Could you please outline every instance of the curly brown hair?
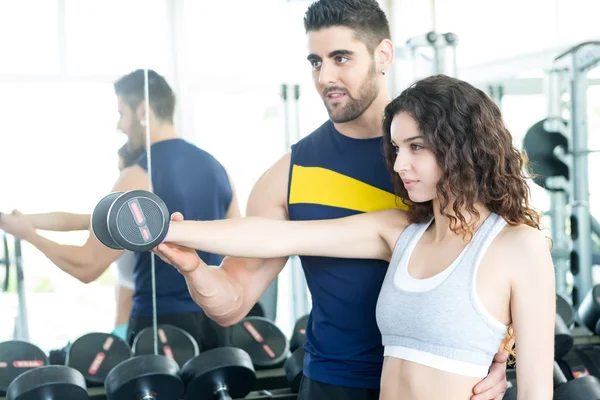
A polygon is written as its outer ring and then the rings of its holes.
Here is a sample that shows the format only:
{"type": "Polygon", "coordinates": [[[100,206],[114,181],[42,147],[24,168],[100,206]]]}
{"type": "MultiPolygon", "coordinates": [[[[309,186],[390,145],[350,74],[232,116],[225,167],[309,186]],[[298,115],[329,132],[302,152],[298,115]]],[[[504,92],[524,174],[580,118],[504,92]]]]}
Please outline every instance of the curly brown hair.
{"type": "Polygon", "coordinates": [[[492,212],[501,216],[511,225],[525,224],[540,230],[540,214],[530,207],[530,195],[525,168],[527,163],[526,157],[512,145],[512,138],[503,121],[500,110],[492,99],[483,92],[466,82],[443,75],[436,75],[418,81],[405,90],[386,107],[383,124],[385,156],[388,168],[392,174],[396,194],[408,207],[409,222],[422,223],[433,217],[432,202],[412,203],[408,200],[408,194],[398,174],[393,170],[396,154],[391,138],[391,126],[394,116],[405,111],[416,121],[443,174],[437,185],[437,191],[442,215],[450,219],[450,227],[453,232],[466,238],[472,238],[474,226],[480,216],[475,206],[476,202],[482,204],[492,212]],[[475,217],[473,221],[467,222],[462,210],[475,217]]]}

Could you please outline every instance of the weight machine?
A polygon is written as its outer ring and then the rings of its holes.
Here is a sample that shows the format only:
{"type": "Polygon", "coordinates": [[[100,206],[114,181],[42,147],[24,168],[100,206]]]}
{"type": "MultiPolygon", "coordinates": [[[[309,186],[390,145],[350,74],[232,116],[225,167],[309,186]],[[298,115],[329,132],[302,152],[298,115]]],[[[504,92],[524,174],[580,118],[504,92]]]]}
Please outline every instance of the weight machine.
{"type": "Polygon", "coordinates": [[[551,230],[554,244],[552,253],[556,268],[556,279],[557,293],[568,296],[567,275],[569,269],[575,279],[572,294],[573,305],[577,308],[585,294],[593,288],[592,266],[600,263],[600,255],[593,252],[592,232],[600,237],[600,224],[590,215],[588,155],[591,151],[588,146],[587,103],[588,73],[600,63],[600,41],[592,41],[578,44],[556,57],[554,64],[547,73],[545,85],[548,96],[548,109],[550,117],[538,122],[531,127],[525,136],[523,145],[535,174],[534,181],[550,192],[550,200],[551,230]]]}

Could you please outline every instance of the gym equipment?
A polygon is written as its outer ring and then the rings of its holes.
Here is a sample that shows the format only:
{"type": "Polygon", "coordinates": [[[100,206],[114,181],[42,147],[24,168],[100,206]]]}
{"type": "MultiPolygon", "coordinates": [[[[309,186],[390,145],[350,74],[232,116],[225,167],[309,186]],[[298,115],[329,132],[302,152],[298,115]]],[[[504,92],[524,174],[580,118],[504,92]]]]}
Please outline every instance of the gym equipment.
{"type": "Polygon", "coordinates": [[[83,375],[78,371],[72,368],[64,366],[50,365],[27,371],[15,379],[8,388],[7,395],[7,400],[61,400],[65,399],[72,400],[88,400],[89,398],[87,389],[83,375]]]}
{"type": "MultiPolygon", "coordinates": [[[[158,337],[160,342],[159,353],[177,362],[180,369],[186,362],[199,354],[199,347],[195,339],[187,332],[179,328],[169,325],[158,325],[158,337]]],[[[132,347],[133,354],[136,356],[149,354],[153,354],[153,329],[149,327],[142,330],[135,338],[132,347]]]]}
{"type": "Polygon", "coordinates": [[[562,359],[573,347],[574,341],[571,332],[560,315],[556,313],[555,322],[555,341],[554,348],[555,346],[554,359],[557,360],[562,359]]]}
{"type": "Polygon", "coordinates": [[[87,386],[103,386],[105,380],[110,370],[123,361],[130,358],[132,355],[129,345],[117,336],[107,333],[101,333],[97,332],[84,335],[72,343],[67,351],[65,365],[73,368],[80,372],[85,379],[87,386]]]}
{"type": "Polygon", "coordinates": [[[289,350],[289,343],[287,339],[280,329],[271,321],[265,318],[259,317],[247,317],[231,327],[230,336],[230,345],[243,350],[248,353],[255,368],[260,369],[273,368],[281,366],[287,357],[289,350]]]}
{"type": "Polygon", "coordinates": [[[156,400],[179,400],[183,394],[184,390],[183,383],[179,375],[179,367],[175,361],[161,355],[152,354],[133,357],[122,362],[111,370],[106,377],[105,386],[108,400],[129,400],[133,399],[156,400]]]}
{"type": "Polygon", "coordinates": [[[557,314],[560,315],[567,327],[571,328],[575,321],[575,313],[572,307],[565,298],[565,297],[557,293],[556,310],[557,314]]]}
{"type": "Polygon", "coordinates": [[[0,292],[5,292],[8,290],[9,284],[10,261],[10,257],[7,236],[4,232],[2,236],[3,248],[3,255],[0,259],[0,266],[4,266],[4,272],[0,272],[0,292]]]}
{"type": "MultiPolygon", "coordinates": [[[[573,273],[575,289],[573,303],[577,308],[582,300],[579,296],[587,293],[593,288],[592,267],[592,261],[593,247],[591,237],[591,227],[588,160],[589,153],[588,144],[588,118],[587,114],[588,106],[588,72],[595,68],[600,62],[600,41],[591,41],[578,44],[557,57],[554,62],[552,74],[565,86],[563,92],[568,93],[570,108],[570,118],[567,129],[570,144],[569,148],[568,161],[571,175],[569,192],[571,209],[571,235],[573,247],[571,258],[571,269],[573,273]]],[[[559,99],[563,98],[558,90],[559,99]]]]}
{"type": "Polygon", "coordinates": [[[181,375],[185,384],[185,400],[210,399],[229,400],[243,398],[251,391],[255,381],[256,375],[251,358],[244,350],[232,347],[221,347],[209,350],[188,361],[181,370],[181,375]]]}
{"type": "Polygon", "coordinates": [[[555,361],[553,377],[555,390],[554,391],[554,400],[583,400],[600,399],[600,380],[593,376],[588,375],[579,377],[575,379],[568,381],[560,366],[555,361]]]}
{"type": "Polygon", "coordinates": [[[66,359],[68,351],[71,345],[71,342],[69,342],[63,347],[64,348],[51,350],[48,355],[50,365],[66,365],[66,359]]]}
{"type": "Polygon", "coordinates": [[[597,335],[600,333],[600,285],[595,285],[585,296],[581,302],[580,306],[578,307],[577,314],[581,323],[589,329],[589,330],[597,335]]]}
{"type": "Polygon", "coordinates": [[[506,376],[508,384],[508,387],[502,399],[505,400],[517,400],[517,392],[516,373],[516,369],[512,368],[506,370],[506,376]]]}
{"type": "Polygon", "coordinates": [[[291,387],[291,391],[294,393],[298,393],[303,374],[303,365],[305,353],[303,347],[298,347],[286,361],[285,360],[284,368],[286,375],[291,387]]]}
{"type": "Polygon", "coordinates": [[[293,352],[300,347],[303,346],[306,341],[306,331],[307,323],[309,315],[307,314],[296,321],[290,341],[290,351],[293,352]]]}
{"type": "Polygon", "coordinates": [[[164,202],[156,195],[151,192],[142,190],[134,190],[125,193],[121,192],[115,192],[106,196],[96,205],[91,218],[91,226],[94,234],[103,245],[115,249],[125,249],[138,252],[148,251],[160,244],[167,235],[170,218],[169,212],[164,202]]]}
{"type": "Polygon", "coordinates": [[[423,74],[418,72],[418,64],[424,60],[428,63],[429,70],[424,75],[429,76],[429,75],[444,74],[450,76],[457,76],[457,70],[456,48],[458,45],[458,37],[454,32],[439,33],[434,31],[430,31],[420,35],[409,38],[406,42],[406,47],[411,57],[413,66],[413,79],[421,78],[423,74]],[[421,49],[426,49],[430,50],[427,55],[419,53],[421,49]]]}
{"type": "Polygon", "coordinates": [[[5,394],[12,381],[20,375],[30,370],[48,365],[48,359],[44,352],[39,347],[27,342],[14,340],[0,343],[0,395],[5,394]]]}
{"type": "Polygon", "coordinates": [[[569,167],[555,152],[559,148],[566,152],[569,144],[567,137],[564,133],[567,128],[567,120],[556,118],[545,118],[533,125],[527,132],[523,140],[523,148],[527,155],[529,163],[535,172],[533,179],[535,183],[544,188],[551,191],[557,189],[548,183],[548,178],[563,177],[568,182],[570,178],[569,167]]]}

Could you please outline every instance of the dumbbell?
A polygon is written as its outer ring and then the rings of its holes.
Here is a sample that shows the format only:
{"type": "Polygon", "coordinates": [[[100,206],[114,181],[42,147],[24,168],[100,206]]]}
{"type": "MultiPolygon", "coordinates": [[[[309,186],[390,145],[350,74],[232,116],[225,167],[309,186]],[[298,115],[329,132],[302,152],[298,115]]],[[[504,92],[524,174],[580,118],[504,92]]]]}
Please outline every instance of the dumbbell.
{"type": "Polygon", "coordinates": [[[554,358],[556,360],[560,360],[572,349],[574,342],[571,332],[564,321],[560,314],[557,313],[555,319],[555,338],[554,345],[555,349],[554,358]]]}
{"type": "Polygon", "coordinates": [[[581,323],[593,333],[600,336],[600,285],[595,285],[585,296],[577,310],[577,314],[581,323]]]}
{"type": "Polygon", "coordinates": [[[161,355],[152,354],[133,357],[122,362],[112,369],[108,374],[105,381],[107,400],[129,400],[133,399],[156,400],[179,400],[184,392],[184,385],[179,373],[179,365],[173,360],[161,355]]]}
{"type": "Polygon", "coordinates": [[[49,361],[45,353],[38,347],[30,343],[23,341],[14,340],[0,343],[0,396],[5,395],[11,383],[19,376],[31,370],[48,365],[49,361]]]}
{"type": "Polygon", "coordinates": [[[563,295],[557,294],[556,303],[556,311],[561,317],[565,323],[568,328],[570,328],[573,326],[575,318],[575,313],[571,305],[563,295]]]}
{"type": "Polygon", "coordinates": [[[57,365],[48,365],[41,367],[32,369],[18,376],[9,386],[7,392],[6,400],[61,400],[65,399],[74,400],[88,400],[89,398],[84,376],[78,371],[70,367],[57,365]]]}
{"type": "Polygon", "coordinates": [[[298,348],[304,345],[307,339],[306,336],[306,329],[308,321],[309,315],[307,314],[300,318],[296,321],[290,341],[290,351],[293,352],[298,348]]]}
{"type": "Polygon", "coordinates": [[[568,381],[559,365],[555,360],[553,377],[555,390],[553,400],[585,400],[600,399],[600,380],[597,378],[589,375],[568,381]]]}
{"type": "Polygon", "coordinates": [[[74,368],[82,374],[88,387],[102,387],[108,374],[112,369],[123,361],[128,359],[132,356],[132,352],[128,344],[120,338],[112,334],[99,332],[95,332],[86,334],[74,341],[68,348],[64,365],[74,368]]]}
{"type": "Polygon", "coordinates": [[[170,220],[170,214],[163,200],[152,192],[141,190],[135,190],[127,192],[114,192],[104,197],[96,206],[92,214],[91,221],[92,232],[101,243],[107,247],[120,250],[125,249],[137,252],[144,252],[154,248],[163,241],[167,234],[170,220]]]}
{"type": "Polygon", "coordinates": [[[260,369],[276,368],[282,366],[286,359],[289,353],[289,343],[286,336],[283,333],[274,323],[266,318],[260,317],[246,317],[229,329],[229,334],[228,345],[241,349],[248,353],[255,368],[260,369]]]}
{"type": "MultiPolygon", "coordinates": [[[[158,343],[158,354],[163,355],[175,361],[180,368],[188,361],[199,354],[199,347],[195,339],[187,332],[177,327],[169,325],[157,325],[158,343]]],[[[137,333],[132,346],[134,356],[150,354],[154,354],[154,331],[152,327],[148,327],[137,333]]]]}
{"type": "Polygon", "coordinates": [[[298,347],[292,354],[284,363],[284,370],[286,374],[287,379],[290,384],[292,394],[293,393],[298,393],[303,374],[303,366],[305,354],[305,351],[303,347],[298,347]]]}
{"type": "Polygon", "coordinates": [[[209,350],[188,361],[181,370],[181,376],[185,384],[185,395],[184,400],[212,399],[229,400],[243,398],[252,390],[256,379],[256,375],[251,358],[244,350],[233,347],[222,347],[209,350]]]}

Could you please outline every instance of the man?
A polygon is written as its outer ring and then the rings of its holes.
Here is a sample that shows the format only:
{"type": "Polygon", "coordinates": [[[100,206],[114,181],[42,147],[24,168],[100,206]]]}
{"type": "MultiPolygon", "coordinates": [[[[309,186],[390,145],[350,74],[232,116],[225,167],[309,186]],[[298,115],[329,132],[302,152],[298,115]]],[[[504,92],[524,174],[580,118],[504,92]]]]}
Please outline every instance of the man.
{"type": "MultiPolygon", "coordinates": [[[[149,116],[153,191],[164,200],[169,211],[182,210],[191,218],[202,220],[232,218],[241,216],[234,187],[223,166],[209,154],[180,138],[173,124],[175,104],[175,95],[165,79],[154,71],[148,71],[150,107],[146,109],[144,93],[144,70],[137,70],[119,79],[114,85],[120,117],[117,128],[126,134],[132,147],[144,149],[146,144],[146,112],[149,116]]],[[[64,271],[85,283],[93,282],[124,252],[105,247],[92,234],[83,246],[60,245],[37,234],[34,224],[25,216],[15,211],[0,217],[0,229],[28,241],[41,251],[55,264],[64,271]]],[[[205,316],[201,309],[191,298],[184,279],[178,272],[157,257],[156,262],[156,286],[158,323],[174,325],[188,331],[198,342],[202,351],[220,344],[220,327],[205,316]]],[[[151,252],[136,253],[134,278],[135,282],[135,291],[127,335],[130,345],[137,333],[144,328],[152,326],[151,252]]],[[[134,164],[122,171],[112,191],[148,190],[150,184],[147,169],[147,158],[145,150],[134,164]]],[[[213,254],[198,253],[215,265],[221,261],[221,257],[213,254]]],[[[82,216],[89,222],[89,216],[82,216]]]]}
{"type": "MultiPolygon", "coordinates": [[[[265,172],[256,184],[248,200],[247,215],[277,219],[306,220],[338,218],[358,213],[397,207],[390,176],[386,168],[382,151],[382,115],[390,99],[386,87],[386,74],[394,60],[394,47],[391,42],[388,21],[375,0],[318,0],[309,7],[304,20],[309,46],[308,61],[312,67],[314,84],[326,107],[330,120],[293,146],[292,150],[265,172]]],[[[386,262],[371,260],[347,260],[318,257],[301,257],[313,305],[306,331],[304,374],[298,399],[378,399],[383,358],[382,339],[376,323],[375,305],[387,268],[386,262]]],[[[226,257],[218,269],[208,267],[197,256],[195,251],[164,243],[154,251],[177,268],[185,277],[192,296],[208,315],[223,326],[234,324],[243,317],[284,267],[286,259],[249,259],[226,257]]],[[[505,374],[505,357],[498,355],[488,377],[474,388],[473,400],[501,399],[507,386],[505,374]]],[[[172,217],[177,220],[184,218],[180,213],[172,217]]]]}

